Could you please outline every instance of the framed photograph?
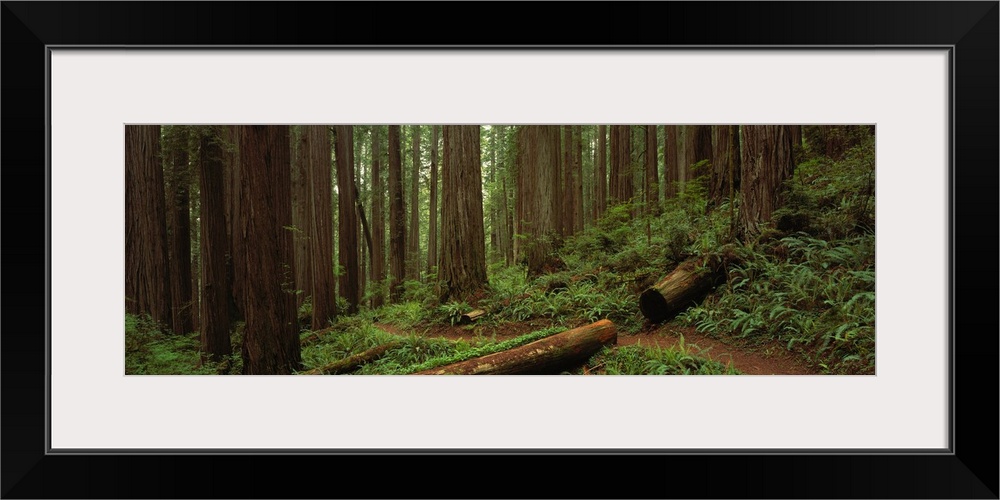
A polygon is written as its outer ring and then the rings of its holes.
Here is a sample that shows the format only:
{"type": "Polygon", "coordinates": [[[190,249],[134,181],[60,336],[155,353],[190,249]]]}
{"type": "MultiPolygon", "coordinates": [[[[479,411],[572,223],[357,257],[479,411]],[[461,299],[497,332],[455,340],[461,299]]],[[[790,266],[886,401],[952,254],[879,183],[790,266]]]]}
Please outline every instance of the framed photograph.
{"type": "MultiPolygon", "coordinates": [[[[515,481],[492,479],[486,496],[889,497],[998,498],[996,428],[975,423],[997,421],[995,390],[971,390],[996,380],[996,285],[979,286],[996,276],[998,3],[650,3],[577,6],[580,26],[605,26],[592,36],[566,32],[566,44],[519,43],[502,32],[541,33],[562,22],[506,4],[486,6],[475,27],[440,28],[442,10],[423,4],[115,3],[3,2],[6,150],[11,240],[33,240],[46,277],[23,280],[26,293],[6,294],[8,315],[24,322],[4,335],[3,497],[96,496],[163,497],[303,497],[284,477],[313,462],[342,472],[381,467],[398,479],[372,493],[362,484],[338,486],[336,496],[467,496],[466,490],[424,484],[429,470],[483,479],[483,455],[515,469],[602,463],[622,473],[624,481],[561,481],[540,491],[515,481]],[[188,125],[358,125],[370,142],[387,125],[481,125],[582,125],[581,138],[601,124],[857,126],[874,134],[875,361],[852,375],[543,377],[251,377],[130,375],[123,356],[124,242],[132,213],[125,210],[127,134],[136,125],[188,125]],[[247,455],[262,464],[253,484],[226,479],[207,492],[199,488],[198,470],[247,466],[247,455]],[[647,479],[633,491],[636,472],[647,479]]],[[[429,139],[433,127],[413,128],[413,141],[429,139]]],[[[307,126],[281,132],[305,135],[307,126]]]]}

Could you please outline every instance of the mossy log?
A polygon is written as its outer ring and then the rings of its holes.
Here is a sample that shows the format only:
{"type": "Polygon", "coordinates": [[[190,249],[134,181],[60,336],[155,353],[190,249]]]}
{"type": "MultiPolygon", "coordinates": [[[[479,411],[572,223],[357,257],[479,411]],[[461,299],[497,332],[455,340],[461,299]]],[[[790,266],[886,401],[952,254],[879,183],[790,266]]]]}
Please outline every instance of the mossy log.
{"type": "Polygon", "coordinates": [[[322,367],[317,368],[301,373],[307,375],[317,375],[346,373],[358,369],[363,365],[379,358],[391,349],[401,346],[402,342],[390,342],[340,360],[330,363],[322,367]]]}
{"type": "Polygon", "coordinates": [[[653,323],[657,323],[669,320],[685,309],[695,304],[717,285],[724,274],[724,268],[717,256],[695,257],[682,263],[665,277],[640,295],[640,309],[643,315],[653,323]]]}
{"type": "Polygon", "coordinates": [[[459,320],[459,324],[465,325],[471,323],[487,313],[486,311],[478,309],[469,312],[462,315],[459,320]]]}
{"type": "Polygon", "coordinates": [[[301,339],[300,342],[301,346],[306,346],[316,342],[322,339],[323,337],[336,329],[336,327],[330,327],[323,329],[314,331],[309,335],[301,339]]]}
{"type": "Polygon", "coordinates": [[[617,333],[615,325],[609,320],[605,320],[558,333],[516,348],[415,373],[418,374],[491,374],[506,375],[529,374],[553,374],[582,364],[603,347],[617,342],[617,333]]]}

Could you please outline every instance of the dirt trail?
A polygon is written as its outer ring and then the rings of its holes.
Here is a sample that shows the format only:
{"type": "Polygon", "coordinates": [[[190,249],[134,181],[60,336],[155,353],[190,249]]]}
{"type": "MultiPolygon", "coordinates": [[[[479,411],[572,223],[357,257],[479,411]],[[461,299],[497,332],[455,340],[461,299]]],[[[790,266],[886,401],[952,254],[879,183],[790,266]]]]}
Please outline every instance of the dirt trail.
{"type": "MultiPolygon", "coordinates": [[[[745,375],[810,375],[819,373],[777,343],[750,348],[730,345],[697,332],[695,328],[669,325],[649,326],[635,334],[619,334],[617,345],[622,346],[638,344],[646,346],[656,345],[662,348],[675,348],[683,335],[685,345],[692,353],[726,364],[731,364],[745,375]]],[[[463,326],[439,326],[420,328],[408,331],[391,324],[376,323],[377,327],[389,333],[404,336],[412,333],[430,338],[471,341],[484,338],[499,341],[505,340],[550,326],[551,322],[537,320],[523,323],[510,323],[495,327],[475,325],[463,326]]]]}
{"type": "Polygon", "coordinates": [[[630,335],[621,333],[618,338],[618,346],[637,344],[647,346],[656,345],[663,348],[676,347],[683,335],[685,346],[694,354],[726,364],[731,364],[743,374],[754,375],[806,375],[819,373],[778,344],[749,348],[729,345],[700,333],[691,327],[685,327],[668,324],[630,335]]]}

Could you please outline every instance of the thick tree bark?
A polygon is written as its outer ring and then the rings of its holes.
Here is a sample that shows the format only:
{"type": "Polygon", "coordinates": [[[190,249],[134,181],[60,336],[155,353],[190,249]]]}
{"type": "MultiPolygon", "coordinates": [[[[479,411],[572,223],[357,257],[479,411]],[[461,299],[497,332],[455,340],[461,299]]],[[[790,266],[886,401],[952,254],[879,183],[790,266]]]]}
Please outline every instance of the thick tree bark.
{"type": "Polygon", "coordinates": [[[420,268],[419,225],[419,180],[421,167],[420,152],[420,127],[415,125],[411,127],[412,156],[411,161],[411,183],[409,207],[410,217],[408,228],[409,232],[407,238],[407,278],[418,281],[420,268]]]}
{"type": "MultiPolygon", "coordinates": [[[[510,265],[514,264],[513,239],[513,223],[514,217],[509,202],[508,178],[510,177],[510,167],[505,153],[504,167],[501,172],[501,183],[502,195],[501,206],[502,228],[502,238],[501,238],[505,264],[510,265]]],[[[506,127],[500,126],[500,133],[506,142],[508,137],[506,127]]]]}
{"type": "Polygon", "coordinates": [[[488,179],[490,203],[489,215],[490,227],[489,233],[490,253],[489,253],[491,261],[496,261],[500,247],[499,241],[500,235],[498,224],[498,208],[496,184],[497,168],[496,169],[497,153],[497,133],[496,126],[492,126],[490,130],[490,138],[489,142],[490,150],[490,167],[488,179]]]}
{"type": "Polygon", "coordinates": [[[561,127],[563,131],[562,146],[563,153],[562,172],[562,188],[558,191],[561,202],[561,224],[563,236],[570,236],[574,234],[573,215],[574,202],[573,197],[574,193],[573,188],[573,175],[572,138],[572,130],[570,126],[566,125],[561,127]]]}
{"type": "Polygon", "coordinates": [[[438,125],[432,126],[432,139],[431,160],[430,183],[429,216],[428,245],[427,270],[428,274],[435,272],[438,264],[438,253],[437,244],[438,222],[437,192],[438,176],[438,125]]]}
{"type": "Polygon", "coordinates": [[[168,328],[172,326],[171,292],[166,227],[166,214],[163,170],[160,152],[160,126],[138,125],[126,125],[125,130],[125,296],[126,312],[133,314],[149,314],[153,320],[168,328]]]}
{"type": "Polygon", "coordinates": [[[356,313],[360,301],[358,244],[359,240],[358,217],[356,210],[355,188],[353,127],[340,125],[336,127],[336,151],[338,202],[338,261],[342,271],[339,281],[339,296],[348,303],[347,314],[356,313]]]}
{"type": "Polygon", "coordinates": [[[167,204],[170,214],[169,223],[169,261],[171,284],[172,329],[175,334],[184,334],[194,331],[193,322],[194,309],[192,287],[190,197],[191,179],[188,158],[188,128],[184,126],[171,126],[167,135],[167,154],[170,170],[167,204]]]}
{"type": "Polygon", "coordinates": [[[606,345],[614,345],[617,341],[617,333],[615,325],[607,319],[566,331],[508,350],[415,373],[419,375],[486,375],[553,374],[582,364],[606,345]]]}
{"type": "Polygon", "coordinates": [[[783,182],[792,176],[793,170],[791,133],[788,126],[772,125],[742,125],[742,151],[740,183],[740,215],[739,236],[745,240],[759,234],[761,225],[769,221],[774,210],[783,205],[783,182]]]}
{"type": "Polygon", "coordinates": [[[631,129],[629,125],[611,125],[611,169],[609,183],[611,205],[617,205],[631,202],[634,195],[634,187],[631,158],[631,129]]]}
{"type": "Polygon", "coordinates": [[[595,220],[600,219],[606,211],[608,195],[607,176],[607,129],[606,125],[598,125],[598,138],[595,180],[595,196],[594,200],[595,208],[595,220]]]}
{"type": "Polygon", "coordinates": [[[200,250],[202,265],[200,324],[201,350],[205,361],[216,361],[231,354],[229,305],[230,289],[227,277],[226,255],[229,250],[224,216],[226,204],[224,172],[226,165],[220,136],[222,132],[219,127],[207,127],[200,135],[199,162],[201,213],[201,227],[200,250]]]}
{"type": "Polygon", "coordinates": [[[583,218],[584,214],[583,209],[583,176],[582,153],[582,133],[581,126],[577,125],[572,127],[573,131],[572,139],[573,159],[573,171],[572,179],[573,201],[573,234],[577,233],[583,230],[584,222],[583,218]]]}
{"type": "Polygon", "coordinates": [[[656,125],[647,125],[645,128],[646,147],[645,156],[645,192],[646,210],[647,214],[659,214],[659,185],[657,167],[657,152],[656,129],[656,125]]]}
{"type": "Polygon", "coordinates": [[[559,215],[559,158],[559,126],[521,126],[517,132],[517,185],[518,225],[517,234],[521,236],[515,240],[519,254],[527,263],[528,276],[533,277],[553,270],[558,266],[554,251],[561,219],[559,215]]]}
{"type": "Polygon", "coordinates": [[[713,148],[711,177],[709,183],[709,197],[718,205],[724,199],[729,197],[739,179],[738,173],[740,168],[739,125],[719,125],[712,127],[712,140],[713,148]]]}
{"type": "Polygon", "coordinates": [[[443,126],[446,155],[442,171],[442,248],[439,277],[442,302],[450,299],[465,300],[483,288],[487,284],[481,171],[480,162],[480,126],[443,126]]]}
{"type": "MultiPolygon", "coordinates": [[[[304,141],[308,189],[309,193],[309,214],[308,219],[312,224],[308,231],[312,277],[310,278],[312,303],[311,329],[318,329],[326,326],[329,319],[336,315],[335,284],[333,268],[333,244],[330,142],[328,126],[320,125],[302,126],[302,132],[306,140],[304,141]]],[[[340,189],[340,198],[344,198],[344,190],[340,189]]]]}
{"type": "Polygon", "coordinates": [[[685,309],[695,304],[705,296],[719,281],[723,269],[718,258],[714,257],[696,257],[683,262],[673,271],[660,281],[640,295],[640,310],[644,316],[652,322],[657,323],[671,319],[685,309]]]}
{"type": "Polygon", "coordinates": [[[382,182],[381,163],[381,141],[380,137],[381,127],[376,125],[372,127],[372,206],[371,210],[372,218],[372,252],[371,281],[376,286],[378,291],[372,295],[372,307],[379,307],[383,305],[385,297],[382,292],[382,287],[386,277],[385,266],[385,238],[384,215],[384,186],[382,182]]]}
{"type": "Polygon", "coordinates": [[[685,174],[684,180],[688,181],[706,174],[708,172],[702,171],[696,172],[691,169],[693,165],[703,160],[711,160],[712,156],[712,145],[711,126],[701,125],[689,125],[685,127],[684,143],[685,141],[685,165],[683,166],[685,174]]]}
{"type": "Polygon", "coordinates": [[[300,367],[300,346],[297,334],[294,289],[294,252],[291,232],[285,228],[291,224],[291,182],[288,126],[240,126],[240,208],[239,225],[234,231],[242,261],[237,263],[236,270],[245,288],[242,293],[246,318],[242,350],[244,374],[289,374],[300,367]]]}
{"type": "Polygon", "coordinates": [[[306,299],[312,295],[312,260],[309,236],[313,226],[311,218],[312,213],[311,192],[308,173],[309,161],[308,151],[309,147],[308,137],[304,130],[305,126],[295,126],[290,128],[292,138],[291,142],[293,146],[291,151],[292,165],[292,209],[294,230],[293,235],[295,249],[296,289],[300,291],[297,296],[297,306],[301,306],[306,299]]]}
{"type": "Polygon", "coordinates": [[[227,176],[225,197],[227,213],[227,238],[229,251],[226,265],[230,288],[230,321],[246,319],[243,310],[244,299],[242,293],[243,288],[241,275],[236,269],[245,258],[240,252],[241,247],[236,240],[239,235],[238,231],[242,226],[240,220],[240,199],[241,173],[239,146],[240,126],[230,125],[223,128],[226,146],[224,155],[227,168],[225,170],[227,176]]]}
{"type": "Polygon", "coordinates": [[[333,375],[350,372],[358,369],[363,365],[376,360],[383,356],[386,352],[402,345],[402,342],[390,342],[367,350],[344,359],[338,360],[318,368],[301,373],[307,375],[333,375]]]}
{"type": "Polygon", "coordinates": [[[665,198],[675,198],[678,193],[678,185],[680,181],[680,167],[682,160],[680,156],[680,149],[678,146],[678,132],[679,126],[675,125],[665,125],[664,142],[665,170],[665,198]]]}
{"type": "Polygon", "coordinates": [[[390,125],[388,129],[389,164],[389,178],[388,182],[390,202],[389,223],[390,243],[389,250],[390,270],[392,277],[390,289],[390,302],[398,302],[401,298],[405,276],[406,237],[405,230],[405,211],[402,182],[402,170],[400,134],[400,125],[390,125]]]}

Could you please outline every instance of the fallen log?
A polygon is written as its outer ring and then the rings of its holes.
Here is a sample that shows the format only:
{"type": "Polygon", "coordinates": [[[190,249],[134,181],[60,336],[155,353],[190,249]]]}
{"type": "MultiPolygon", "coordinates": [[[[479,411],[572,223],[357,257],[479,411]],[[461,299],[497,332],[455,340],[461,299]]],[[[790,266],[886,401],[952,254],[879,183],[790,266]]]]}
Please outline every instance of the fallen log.
{"type": "Polygon", "coordinates": [[[617,343],[617,334],[615,325],[607,319],[559,333],[516,348],[415,373],[424,375],[439,374],[492,374],[505,375],[528,374],[547,374],[558,373],[564,369],[580,365],[606,345],[617,343]]]}
{"type": "Polygon", "coordinates": [[[322,337],[336,329],[336,327],[329,327],[324,329],[315,331],[300,340],[300,345],[305,346],[309,345],[322,339],[322,337]]]}
{"type": "Polygon", "coordinates": [[[391,342],[383,344],[341,360],[336,361],[315,369],[301,373],[307,375],[339,374],[349,372],[358,369],[363,365],[379,358],[389,350],[402,345],[402,342],[391,342]]]}
{"type": "Polygon", "coordinates": [[[459,324],[465,325],[471,323],[480,317],[486,314],[486,311],[477,309],[469,312],[462,315],[459,320],[459,324]]]}
{"type": "Polygon", "coordinates": [[[695,304],[717,285],[720,277],[724,275],[720,259],[715,256],[691,258],[682,263],[663,279],[640,294],[640,309],[643,315],[653,323],[658,323],[671,319],[685,309],[695,304]]]}

